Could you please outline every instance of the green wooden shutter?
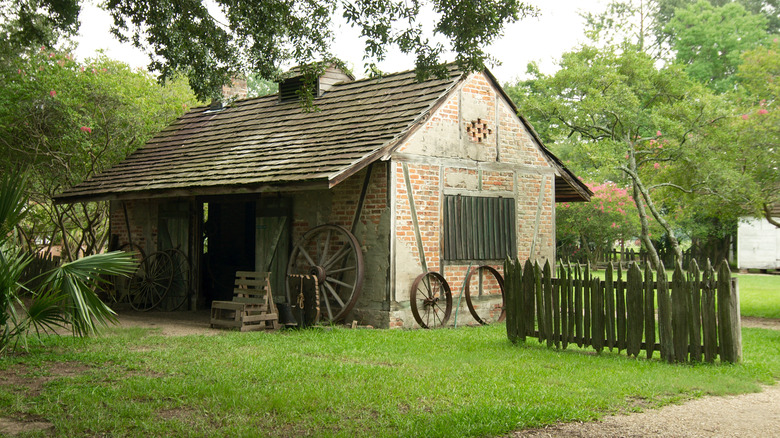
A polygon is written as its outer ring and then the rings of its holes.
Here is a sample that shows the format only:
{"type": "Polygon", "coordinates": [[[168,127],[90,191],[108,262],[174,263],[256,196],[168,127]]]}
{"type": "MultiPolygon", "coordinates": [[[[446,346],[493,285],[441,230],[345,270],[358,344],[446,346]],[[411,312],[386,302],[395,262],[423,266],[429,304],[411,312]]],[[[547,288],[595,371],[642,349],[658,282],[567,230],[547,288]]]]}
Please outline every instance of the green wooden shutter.
{"type": "Polygon", "coordinates": [[[445,260],[500,260],[513,255],[516,247],[515,208],[515,202],[514,198],[488,197],[476,197],[456,195],[445,195],[443,212],[444,218],[443,254],[445,260]]]}

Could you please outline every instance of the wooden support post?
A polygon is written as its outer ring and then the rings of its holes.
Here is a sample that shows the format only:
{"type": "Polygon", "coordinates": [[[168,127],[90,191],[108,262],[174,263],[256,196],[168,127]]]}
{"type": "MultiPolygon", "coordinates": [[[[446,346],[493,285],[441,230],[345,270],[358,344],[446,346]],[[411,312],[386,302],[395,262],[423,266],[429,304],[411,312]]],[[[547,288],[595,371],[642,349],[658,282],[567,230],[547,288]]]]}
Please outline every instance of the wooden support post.
{"type": "Polygon", "coordinates": [[[428,269],[418,221],[410,178],[407,164],[405,161],[402,166],[407,192],[408,204],[409,202],[411,216],[415,233],[417,247],[421,265],[423,272],[428,272],[428,269]]]}

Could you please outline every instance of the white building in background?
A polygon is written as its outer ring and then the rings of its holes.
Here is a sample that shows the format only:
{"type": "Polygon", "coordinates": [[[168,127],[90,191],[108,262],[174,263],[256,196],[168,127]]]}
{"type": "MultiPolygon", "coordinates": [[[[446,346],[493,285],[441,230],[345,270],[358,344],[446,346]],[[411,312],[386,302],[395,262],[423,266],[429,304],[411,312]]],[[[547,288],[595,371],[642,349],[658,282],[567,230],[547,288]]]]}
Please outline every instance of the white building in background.
{"type": "MultiPolygon", "coordinates": [[[[773,270],[780,269],[780,228],[776,227],[764,218],[742,218],[738,227],[737,246],[738,266],[740,270],[752,269],[773,270]]],[[[772,216],[780,220],[780,206],[775,206],[772,211],[772,216]]]]}

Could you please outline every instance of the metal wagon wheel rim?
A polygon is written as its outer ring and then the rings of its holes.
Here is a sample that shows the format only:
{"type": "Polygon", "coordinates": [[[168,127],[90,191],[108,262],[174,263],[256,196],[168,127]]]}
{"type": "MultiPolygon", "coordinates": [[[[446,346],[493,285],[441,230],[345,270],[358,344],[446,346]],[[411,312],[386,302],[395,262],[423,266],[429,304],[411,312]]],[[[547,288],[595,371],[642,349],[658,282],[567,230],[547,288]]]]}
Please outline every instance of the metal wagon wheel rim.
{"type": "Polygon", "coordinates": [[[170,256],[164,252],[155,252],[144,258],[136,271],[130,280],[129,287],[130,300],[129,301],[132,308],[138,311],[148,311],[154,309],[165,297],[173,281],[173,264],[170,256]]]}
{"type": "MultiPolygon", "coordinates": [[[[111,282],[113,287],[113,291],[107,294],[110,299],[113,303],[125,303],[129,302],[130,291],[129,284],[132,277],[121,275],[112,276],[111,282]]],[[[141,247],[133,243],[126,243],[119,247],[119,251],[133,253],[132,258],[139,266],[145,257],[145,253],[141,247]]]]}
{"type": "Polygon", "coordinates": [[[503,278],[499,272],[491,266],[483,265],[469,272],[469,273],[465,280],[465,295],[467,306],[473,318],[482,325],[486,325],[489,323],[479,316],[474,304],[471,293],[470,286],[471,279],[474,274],[483,270],[492,274],[500,288],[502,301],[501,308],[501,312],[496,322],[500,322],[504,320],[506,316],[505,307],[505,297],[504,282],[503,278]]]}
{"type": "MultiPolygon", "coordinates": [[[[321,319],[331,323],[341,320],[351,311],[361,293],[364,274],[364,265],[362,252],[359,243],[352,233],[340,226],[327,224],[315,227],[306,232],[293,248],[287,268],[287,275],[313,275],[317,278],[320,301],[321,319]]],[[[287,288],[287,298],[290,303],[295,302],[296,297],[291,297],[288,283],[287,288]]]]}
{"type": "Polygon", "coordinates": [[[442,327],[446,325],[451,314],[452,308],[452,296],[450,287],[442,275],[436,272],[431,271],[420,275],[413,282],[410,292],[410,304],[413,316],[416,322],[424,329],[442,327]]]}
{"type": "Polygon", "coordinates": [[[170,256],[172,264],[172,280],[164,299],[159,303],[159,307],[163,310],[168,311],[175,311],[182,307],[188,300],[191,290],[191,264],[189,259],[185,253],[178,249],[170,249],[163,251],[170,256]]]}

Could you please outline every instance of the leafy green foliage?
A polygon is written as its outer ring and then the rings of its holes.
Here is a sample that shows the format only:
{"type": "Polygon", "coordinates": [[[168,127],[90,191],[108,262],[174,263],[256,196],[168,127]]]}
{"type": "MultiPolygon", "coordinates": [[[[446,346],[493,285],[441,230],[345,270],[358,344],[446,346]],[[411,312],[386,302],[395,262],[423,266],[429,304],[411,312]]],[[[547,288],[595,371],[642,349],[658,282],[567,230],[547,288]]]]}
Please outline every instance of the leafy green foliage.
{"type": "Polygon", "coordinates": [[[673,35],[672,47],[676,55],[676,62],[682,64],[691,78],[706,84],[718,92],[724,92],[733,89],[736,79],[735,74],[741,61],[741,53],[755,47],[767,38],[765,16],[752,14],[738,3],[728,3],[720,7],[714,7],[707,1],[701,0],[685,9],[677,9],[674,16],[664,31],[673,35]]]}
{"type": "Polygon", "coordinates": [[[28,189],[34,204],[20,230],[30,251],[43,242],[49,244],[62,241],[64,232],[75,250],[83,250],[88,254],[98,252],[105,241],[104,228],[99,227],[107,218],[106,205],[92,204],[88,206],[52,205],[50,198],[63,189],[76,184],[120,161],[187,109],[194,101],[194,96],[183,81],[172,82],[166,87],[160,87],[148,73],[132,71],[127,65],[102,56],[84,63],[75,62],[68,54],[42,48],[16,54],[0,65],[0,146],[0,167],[4,172],[29,169],[31,183],[28,189]]]}
{"type": "MultiPolygon", "coordinates": [[[[126,275],[134,271],[135,263],[130,255],[119,252],[95,255],[62,265],[52,270],[36,288],[22,283],[22,275],[31,258],[14,245],[8,233],[1,233],[0,238],[0,353],[26,346],[28,333],[38,334],[69,326],[74,335],[82,336],[95,333],[101,325],[116,321],[114,314],[95,294],[95,289],[107,275],[126,275]],[[30,305],[22,299],[29,295],[30,305]]],[[[0,229],[13,229],[22,219],[29,204],[25,196],[26,179],[10,172],[0,179],[0,229]]]]}
{"type": "Polygon", "coordinates": [[[676,65],[658,68],[652,57],[627,44],[599,49],[587,45],[563,55],[558,72],[550,76],[537,72],[532,79],[517,84],[512,94],[518,97],[517,106],[537,126],[547,126],[544,136],[579,151],[573,155],[583,160],[577,166],[588,170],[588,177],[597,180],[630,181],[634,200],[639,215],[643,244],[653,253],[653,245],[650,239],[650,224],[648,219],[651,215],[671,238],[673,248],[678,246],[662,205],[655,202],[656,192],[671,188],[670,175],[677,172],[687,174],[696,163],[690,159],[701,145],[693,140],[722,116],[723,110],[719,98],[710,91],[691,79],[676,65]]]}
{"type": "MultiPolygon", "coordinates": [[[[390,48],[397,47],[403,53],[416,55],[420,79],[441,72],[441,56],[448,50],[455,52],[461,67],[469,71],[480,70],[489,58],[483,49],[501,35],[504,25],[536,12],[535,8],[517,0],[486,0],[478,3],[447,0],[414,1],[392,0],[321,1],[315,0],[218,0],[214,2],[163,0],[108,0],[102,6],[112,15],[114,22],[112,33],[121,40],[128,41],[150,54],[150,70],[159,73],[162,80],[168,81],[183,73],[201,101],[219,97],[222,85],[228,85],[231,77],[253,71],[268,80],[274,79],[282,66],[289,63],[304,65],[317,61],[332,62],[331,45],[335,37],[331,24],[335,15],[340,14],[366,38],[365,54],[367,71],[375,71],[375,62],[383,59],[390,48]]],[[[7,24],[0,28],[7,46],[13,46],[11,53],[39,45],[52,46],[62,37],[74,34],[78,26],[79,2],[72,0],[24,0],[0,2],[7,24]]]]}

